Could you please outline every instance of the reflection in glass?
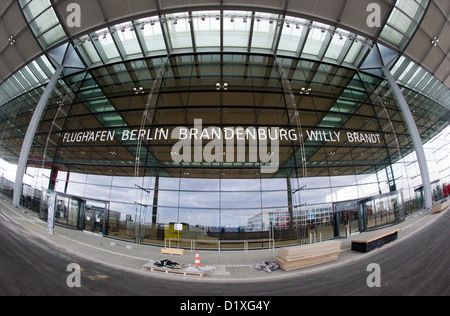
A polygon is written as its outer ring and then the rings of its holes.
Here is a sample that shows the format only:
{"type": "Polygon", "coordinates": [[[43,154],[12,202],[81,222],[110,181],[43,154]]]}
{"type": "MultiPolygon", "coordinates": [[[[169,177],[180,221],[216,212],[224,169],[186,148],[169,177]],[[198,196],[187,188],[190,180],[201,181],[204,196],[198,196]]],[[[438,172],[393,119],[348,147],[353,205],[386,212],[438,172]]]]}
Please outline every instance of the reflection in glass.
{"type": "MultiPolygon", "coordinates": [[[[98,67],[84,75],[67,78],[68,82],[79,82],[80,90],[67,107],[67,116],[60,121],[62,130],[51,134],[53,142],[45,149],[45,141],[49,134],[48,125],[52,124],[59,94],[49,102],[43,121],[36,134],[33,151],[27,173],[35,177],[27,177],[24,200],[31,205],[36,190],[49,185],[50,171],[60,167],[54,190],[86,199],[106,200],[110,203],[108,214],[85,218],[88,229],[131,241],[163,245],[167,239],[178,237],[173,224],[180,223],[184,226],[179,238],[195,241],[197,245],[217,249],[219,240],[224,242],[223,248],[243,247],[242,240],[251,242],[248,247],[267,247],[269,238],[280,246],[347,236],[362,230],[378,227],[400,220],[405,213],[417,210],[415,189],[421,185],[421,180],[406,128],[388,86],[379,78],[359,74],[350,69],[309,61],[263,55],[202,53],[195,55],[172,56],[168,60],[153,58],[98,67]],[[125,131],[139,134],[150,86],[162,65],[168,65],[163,70],[164,80],[160,80],[150,123],[145,119],[145,129],[171,131],[178,126],[193,128],[196,119],[203,119],[203,127],[238,128],[258,128],[277,127],[292,130],[304,141],[284,140],[280,143],[279,168],[274,174],[261,174],[260,162],[249,161],[250,146],[244,146],[245,162],[233,158],[214,161],[173,161],[175,139],[143,139],[139,161],[140,168],[136,169],[137,139],[123,138],[125,131]],[[64,142],[64,134],[91,131],[114,131],[116,136],[107,141],[64,142]],[[292,112],[281,81],[279,63],[287,71],[298,110],[301,127],[288,115],[292,112]],[[347,133],[365,133],[379,135],[380,142],[350,141],[347,133]],[[354,200],[361,204],[355,208],[335,211],[336,204],[354,200]],[[51,159],[43,164],[41,157],[44,150],[51,159]],[[142,86],[146,93],[136,94],[135,86],[142,86]],[[96,227],[97,217],[103,229],[96,227]],[[314,133],[318,139],[307,138],[314,133]],[[311,89],[308,95],[299,93],[311,89]]],[[[432,139],[447,122],[444,117],[449,113],[443,107],[406,89],[413,108],[425,112],[427,119],[417,121],[425,139],[432,139]],[[423,111],[423,102],[431,102],[433,110],[423,111]]],[[[17,105],[8,123],[1,120],[2,152],[9,156],[20,153],[20,138],[16,132],[26,130],[31,116],[30,108],[17,105]]],[[[224,21],[224,35],[244,34],[252,13],[244,12],[227,12],[224,21]]],[[[440,149],[433,161],[433,180],[448,181],[448,170],[439,162],[447,156],[445,143],[435,142],[426,153],[431,156],[440,149]]],[[[204,21],[200,17],[195,35],[205,39],[215,28],[216,18],[212,15],[204,21]]],[[[76,204],[61,199],[59,222],[73,224],[75,219],[63,209],[77,209],[76,204]]],[[[182,24],[187,20],[176,15],[170,15],[171,28],[184,27],[192,44],[191,30],[182,24]]],[[[18,104],[32,104],[38,95],[26,94],[17,100],[18,104]]],[[[97,44],[107,50],[112,37],[108,35],[103,43],[101,35],[97,44]]],[[[143,29],[134,30],[136,36],[145,34],[152,26],[149,20],[143,29]]],[[[270,26],[270,16],[259,21],[261,29],[270,26]]],[[[39,64],[42,77],[47,67],[44,59],[39,64]]],[[[339,43],[338,37],[334,43],[337,55],[339,43]]],[[[180,36],[176,45],[185,46],[180,36]]],[[[61,84],[58,91],[66,91],[67,87],[61,84]]],[[[232,147],[236,150],[243,147],[235,143],[232,147]]],[[[128,28],[125,33],[129,36],[134,35],[128,28]]]]}

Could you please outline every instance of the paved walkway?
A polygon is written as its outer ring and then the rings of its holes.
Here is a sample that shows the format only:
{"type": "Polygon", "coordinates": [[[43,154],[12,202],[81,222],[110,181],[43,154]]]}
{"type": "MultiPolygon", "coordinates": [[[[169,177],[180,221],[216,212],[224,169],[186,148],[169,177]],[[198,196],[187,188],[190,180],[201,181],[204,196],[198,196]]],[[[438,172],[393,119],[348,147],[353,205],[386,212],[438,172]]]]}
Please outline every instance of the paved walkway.
{"type": "MultiPolygon", "coordinates": [[[[0,195],[0,220],[15,222],[37,238],[41,238],[64,250],[111,266],[111,267],[129,270],[148,275],[162,277],[188,279],[199,278],[170,275],[140,270],[142,266],[150,262],[166,259],[187,265],[194,265],[196,252],[187,249],[184,256],[161,255],[161,248],[143,245],[117,240],[91,233],[55,226],[55,235],[49,236],[46,227],[46,223],[42,221],[32,212],[23,208],[13,208],[10,198],[0,195]]],[[[258,281],[273,278],[281,278],[310,273],[354,261],[376,252],[377,250],[364,254],[350,250],[352,240],[373,235],[379,235],[399,229],[399,239],[404,238],[431,222],[438,219],[439,215],[431,215],[429,211],[421,211],[410,216],[402,223],[376,231],[358,234],[346,239],[342,239],[341,252],[338,260],[321,265],[288,272],[280,270],[269,273],[252,269],[251,266],[262,262],[273,262],[279,250],[220,251],[199,251],[202,266],[215,267],[210,275],[203,277],[202,281],[258,281]]]]}

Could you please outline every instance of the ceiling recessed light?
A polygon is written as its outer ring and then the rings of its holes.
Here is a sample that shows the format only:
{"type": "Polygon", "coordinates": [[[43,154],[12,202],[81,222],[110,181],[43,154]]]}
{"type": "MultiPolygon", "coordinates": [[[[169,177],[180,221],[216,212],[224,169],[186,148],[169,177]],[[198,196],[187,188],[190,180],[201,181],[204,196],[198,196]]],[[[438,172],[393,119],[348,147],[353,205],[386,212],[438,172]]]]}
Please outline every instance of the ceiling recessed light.
{"type": "Polygon", "coordinates": [[[8,41],[10,45],[11,46],[15,45],[16,41],[13,35],[11,35],[8,39],[8,41]]]}
{"type": "Polygon", "coordinates": [[[439,41],[438,36],[437,38],[436,36],[432,39],[431,44],[436,47],[438,45],[439,41]]]}
{"type": "Polygon", "coordinates": [[[303,94],[309,95],[311,93],[312,89],[313,88],[308,88],[302,87],[304,88],[301,88],[300,94],[304,95],[303,94]]]}

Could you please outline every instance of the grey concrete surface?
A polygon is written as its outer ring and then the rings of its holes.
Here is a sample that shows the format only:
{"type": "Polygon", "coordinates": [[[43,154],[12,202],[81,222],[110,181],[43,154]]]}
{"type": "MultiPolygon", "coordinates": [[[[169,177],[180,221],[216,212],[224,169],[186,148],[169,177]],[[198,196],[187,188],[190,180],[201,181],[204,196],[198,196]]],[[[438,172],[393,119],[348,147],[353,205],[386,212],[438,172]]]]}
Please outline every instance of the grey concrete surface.
{"type": "MultiPolygon", "coordinates": [[[[358,280],[359,294],[367,291],[365,266],[371,262],[388,260],[385,266],[396,267],[397,271],[412,272],[423,269],[425,264],[432,267],[434,262],[439,270],[432,275],[432,280],[436,280],[436,273],[440,273],[439,284],[434,285],[433,295],[448,295],[450,284],[448,268],[449,261],[448,240],[449,231],[443,223],[449,221],[446,212],[432,216],[429,212],[419,212],[409,217],[401,224],[373,232],[358,234],[342,241],[342,250],[338,260],[329,263],[290,272],[276,271],[269,273],[250,269],[251,265],[265,261],[273,261],[279,250],[223,251],[219,253],[214,251],[200,251],[200,259],[203,266],[211,266],[216,269],[209,275],[202,278],[160,274],[141,270],[142,266],[150,261],[169,259],[182,264],[193,265],[196,253],[187,250],[184,257],[161,255],[160,248],[120,241],[85,232],[73,230],[56,226],[54,236],[49,236],[44,222],[38,219],[36,215],[22,208],[14,208],[10,200],[2,196],[0,200],[0,240],[2,256],[0,262],[5,269],[1,270],[3,282],[3,293],[33,295],[30,290],[37,286],[44,296],[55,292],[65,293],[69,290],[64,279],[69,274],[65,269],[70,262],[79,263],[82,268],[83,281],[96,283],[90,287],[83,286],[75,295],[84,295],[94,293],[98,295],[108,295],[117,293],[121,295],[149,295],[195,293],[199,295],[266,295],[274,290],[277,295],[296,295],[322,293],[330,294],[353,293],[352,287],[345,285],[352,280],[358,280]],[[350,251],[351,240],[361,238],[361,235],[377,235],[394,229],[400,229],[399,240],[366,254],[350,251]],[[135,284],[144,284],[148,282],[160,284],[159,290],[155,292],[153,287],[143,288],[135,284]],[[396,266],[407,255],[412,256],[406,267],[396,266]],[[316,282],[309,286],[297,282],[309,277],[316,282]],[[420,243],[433,233],[433,238],[429,245],[420,243]],[[426,251],[429,262],[421,261],[426,251]],[[232,286],[237,284],[243,285],[236,291],[232,286]],[[200,289],[195,286],[198,282],[203,285],[200,289]],[[346,289],[339,291],[339,284],[346,289]],[[395,256],[405,253],[400,259],[395,256]],[[53,279],[55,275],[59,275],[58,280],[53,279]],[[38,277],[45,279],[44,284],[38,277]],[[22,283],[23,287],[15,288],[22,283]],[[140,280],[132,283],[132,279],[140,280]]],[[[389,283],[384,275],[385,284],[397,283],[402,290],[409,282],[399,283],[396,279],[399,275],[392,274],[389,283]]],[[[425,276],[423,283],[430,284],[425,276]]],[[[398,294],[404,293],[400,289],[398,294]]]]}

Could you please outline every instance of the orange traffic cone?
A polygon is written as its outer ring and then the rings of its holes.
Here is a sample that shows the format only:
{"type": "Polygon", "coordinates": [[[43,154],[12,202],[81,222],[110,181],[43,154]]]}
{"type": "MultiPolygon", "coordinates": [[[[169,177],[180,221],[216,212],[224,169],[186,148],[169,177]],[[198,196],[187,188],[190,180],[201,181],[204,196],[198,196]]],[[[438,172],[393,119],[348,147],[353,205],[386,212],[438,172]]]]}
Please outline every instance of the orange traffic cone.
{"type": "Polygon", "coordinates": [[[196,254],[195,263],[196,266],[200,266],[201,265],[200,260],[199,253],[197,250],[196,254]]]}

